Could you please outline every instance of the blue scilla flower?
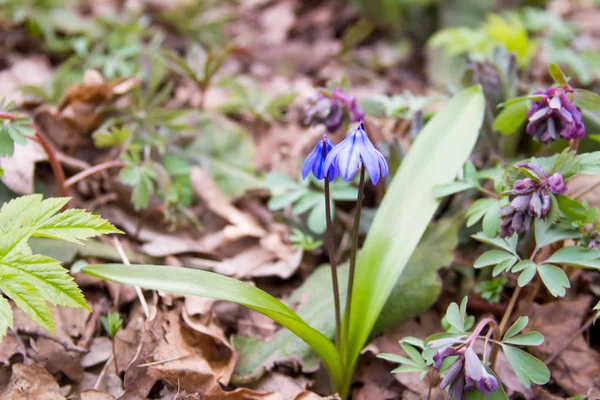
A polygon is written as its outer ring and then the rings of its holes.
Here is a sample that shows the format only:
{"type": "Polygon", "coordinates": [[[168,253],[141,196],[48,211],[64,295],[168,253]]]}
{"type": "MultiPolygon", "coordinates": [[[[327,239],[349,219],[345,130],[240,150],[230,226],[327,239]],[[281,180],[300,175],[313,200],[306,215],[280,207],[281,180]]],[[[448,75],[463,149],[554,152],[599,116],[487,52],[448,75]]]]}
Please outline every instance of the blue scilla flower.
{"type": "Polygon", "coordinates": [[[364,123],[362,120],[358,127],[349,133],[347,137],[330,151],[327,155],[324,168],[337,167],[342,178],[346,181],[350,181],[354,176],[361,162],[365,167],[374,185],[379,181],[380,177],[386,177],[389,171],[387,163],[383,155],[377,150],[369,139],[364,127],[364,123]]]}
{"type": "Polygon", "coordinates": [[[328,139],[326,135],[323,135],[323,139],[318,142],[313,150],[308,155],[303,165],[302,174],[303,180],[307,177],[311,171],[316,178],[320,180],[324,179],[327,174],[328,181],[333,181],[338,175],[338,170],[336,165],[332,165],[327,168],[324,167],[325,159],[326,155],[334,148],[333,143],[328,139]]]}

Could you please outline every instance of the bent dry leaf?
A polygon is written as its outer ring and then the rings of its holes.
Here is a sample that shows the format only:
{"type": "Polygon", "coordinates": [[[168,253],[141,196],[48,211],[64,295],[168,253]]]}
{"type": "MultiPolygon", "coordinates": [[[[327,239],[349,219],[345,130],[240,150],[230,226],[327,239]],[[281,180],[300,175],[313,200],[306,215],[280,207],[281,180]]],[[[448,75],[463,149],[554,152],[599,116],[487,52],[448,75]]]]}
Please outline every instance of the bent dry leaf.
{"type": "Polygon", "coordinates": [[[342,366],[335,346],[322,334],[303,321],[300,317],[284,304],[269,294],[253,286],[238,280],[214,273],[194,269],[149,265],[102,264],[98,265],[89,265],[82,268],[82,272],[95,277],[154,290],[201,296],[238,303],[261,313],[279,323],[307,342],[319,355],[326,365],[335,386],[340,386],[342,377],[342,366]]]}
{"type": "Polygon", "coordinates": [[[344,357],[348,364],[348,374],[345,378],[344,390],[348,390],[352,373],[358,357],[385,303],[436,210],[439,204],[433,188],[453,181],[470,154],[477,139],[484,112],[484,99],[481,87],[472,87],[462,91],[434,116],[417,137],[393,180],[377,213],[357,261],[355,284],[351,307],[350,329],[346,353],[344,357]]]}

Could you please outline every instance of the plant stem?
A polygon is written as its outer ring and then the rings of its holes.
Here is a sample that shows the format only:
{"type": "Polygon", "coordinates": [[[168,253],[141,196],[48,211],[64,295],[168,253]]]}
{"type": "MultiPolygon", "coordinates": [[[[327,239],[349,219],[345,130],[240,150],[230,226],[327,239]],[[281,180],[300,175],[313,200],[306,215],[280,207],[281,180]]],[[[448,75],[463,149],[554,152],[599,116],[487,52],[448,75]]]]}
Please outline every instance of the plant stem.
{"type": "MultiPolygon", "coordinates": [[[[521,287],[517,285],[516,289],[515,289],[500,323],[497,330],[498,334],[497,339],[503,335],[506,327],[510,319],[512,312],[514,308],[521,289],[521,287]]],[[[492,352],[490,358],[491,368],[494,369],[495,364],[497,357],[498,347],[493,347],[492,352]]]]}
{"type": "MultiPolygon", "coordinates": [[[[336,345],[339,351],[341,344],[341,319],[339,286],[337,272],[337,264],[335,250],[333,228],[331,217],[331,205],[329,184],[329,180],[326,174],[324,181],[325,205],[326,212],[327,242],[328,251],[330,262],[332,280],[334,300],[336,324],[336,345]]],[[[326,139],[324,136],[323,151],[323,156],[326,157],[327,153],[326,139]]]]}
{"type": "Polygon", "coordinates": [[[579,146],[580,139],[571,139],[569,142],[569,146],[570,150],[574,151],[577,153],[579,146]]]}
{"type": "Polygon", "coordinates": [[[358,247],[359,229],[362,205],[364,194],[365,168],[361,163],[360,179],[359,182],[358,195],[355,212],[352,236],[350,261],[347,290],[345,311],[343,336],[344,340],[344,348],[347,348],[348,342],[350,318],[350,311],[352,298],[353,284],[356,261],[357,251],[358,247]]]}
{"type": "Polygon", "coordinates": [[[94,166],[84,170],[66,180],[64,184],[67,188],[72,186],[78,182],[94,174],[103,170],[115,167],[122,167],[126,164],[121,160],[112,160],[94,166]]]}

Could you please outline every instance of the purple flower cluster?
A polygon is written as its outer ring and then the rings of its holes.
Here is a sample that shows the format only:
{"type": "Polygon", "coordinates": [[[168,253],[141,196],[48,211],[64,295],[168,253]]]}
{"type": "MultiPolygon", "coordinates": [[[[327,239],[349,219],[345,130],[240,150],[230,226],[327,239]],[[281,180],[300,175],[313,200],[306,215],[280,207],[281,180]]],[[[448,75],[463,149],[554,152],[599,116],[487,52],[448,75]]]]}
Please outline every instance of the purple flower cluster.
{"type": "Polygon", "coordinates": [[[380,178],[388,175],[389,171],[387,163],[384,157],[374,146],[370,140],[364,127],[364,123],[362,120],[358,127],[350,132],[344,140],[334,147],[324,134],[323,140],[319,141],[315,147],[307,157],[302,168],[302,175],[304,180],[311,171],[316,178],[320,180],[326,177],[330,181],[336,178],[338,174],[346,181],[350,181],[354,176],[362,163],[369,175],[373,184],[377,184],[380,178]]]}
{"type": "Polygon", "coordinates": [[[567,96],[567,93],[571,93],[573,89],[560,87],[555,87],[533,93],[542,97],[539,101],[534,101],[527,114],[528,124],[526,128],[526,132],[534,137],[534,139],[545,144],[555,140],[559,139],[559,136],[565,139],[582,139],[585,135],[585,127],[582,120],[582,113],[567,96]]]}
{"type": "Polygon", "coordinates": [[[428,346],[433,349],[439,349],[435,354],[433,358],[434,364],[434,368],[441,369],[443,361],[449,357],[457,357],[453,364],[449,367],[440,385],[441,389],[448,388],[450,398],[454,397],[455,400],[462,400],[465,391],[476,389],[481,393],[486,396],[497,390],[499,386],[497,379],[491,374],[486,369],[478,357],[473,348],[480,331],[492,320],[484,319],[467,339],[455,338],[445,338],[429,341],[428,346]]]}
{"type": "Polygon", "coordinates": [[[502,221],[500,226],[501,230],[500,237],[511,237],[515,232],[522,233],[527,231],[531,225],[533,218],[545,218],[549,213],[551,206],[551,194],[564,194],[568,190],[560,173],[556,173],[549,177],[544,173],[540,166],[532,163],[522,163],[517,166],[524,170],[529,177],[515,181],[512,190],[508,191],[510,203],[501,210],[502,221]]]}
{"type": "Polygon", "coordinates": [[[304,123],[307,125],[320,123],[324,124],[329,132],[334,132],[339,129],[342,124],[345,117],[351,122],[358,122],[364,118],[364,112],[358,107],[356,98],[355,97],[344,94],[341,88],[337,88],[332,91],[328,91],[325,89],[321,89],[316,96],[309,99],[305,111],[305,116],[304,123]]]}

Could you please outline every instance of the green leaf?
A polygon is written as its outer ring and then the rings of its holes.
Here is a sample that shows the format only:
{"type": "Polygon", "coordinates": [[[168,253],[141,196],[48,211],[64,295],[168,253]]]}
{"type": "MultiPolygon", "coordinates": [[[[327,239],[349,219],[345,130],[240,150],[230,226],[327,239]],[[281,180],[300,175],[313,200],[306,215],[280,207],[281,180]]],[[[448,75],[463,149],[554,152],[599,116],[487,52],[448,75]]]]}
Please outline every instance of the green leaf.
{"type": "Polygon", "coordinates": [[[553,63],[549,65],[549,72],[555,83],[561,86],[566,87],[568,86],[568,81],[565,75],[558,65],[553,63]]]}
{"type": "Polygon", "coordinates": [[[6,298],[0,295],[0,342],[4,336],[6,336],[8,328],[13,328],[13,315],[12,310],[10,304],[6,298]]]}
{"type": "MultiPolygon", "coordinates": [[[[467,227],[471,227],[487,214],[491,212],[499,211],[499,205],[498,200],[494,199],[483,198],[476,201],[471,205],[467,211],[467,227]]],[[[496,235],[492,235],[492,237],[496,235]]]]}
{"type": "Polygon", "coordinates": [[[534,228],[536,244],[536,249],[540,249],[553,243],[567,239],[575,239],[583,237],[580,231],[558,225],[544,220],[536,219],[534,223],[534,228]]]}
{"type": "Polygon", "coordinates": [[[503,110],[496,117],[493,124],[493,129],[505,135],[513,133],[525,122],[528,110],[530,105],[528,101],[524,101],[520,102],[517,102],[513,104],[505,106],[503,110]]]}
{"type": "Polygon", "coordinates": [[[598,217],[598,209],[593,207],[589,207],[576,200],[572,199],[568,196],[564,195],[557,195],[556,198],[558,202],[559,208],[563,215],[579,225],[583,225],[595,222],[598,217]]]}
{"type": "MultiPolygon", "coordinates": [[[[378,210],[357,261],[354,290],[350,312],[351,316],[349,338],[346,358],[349,370],[353,371],[357,358],[370,334],[381,311],[425,230],[438,207],[439,203],[433,191],[434,186],[450,182],[454,179],[471,152],[476,141],[483,118],[484,102],[481,87],[472,87],[462,91],[431,119],[416,138],[395,176],[378,210]]],[[[347,391],[351,377],[351,373],[345,377],[342,395],[347,391]]]]}
{"type": "MultiPolygon", "coordinates": [[[[399,355],[388,353],[381,353],[377,355],[377,358],[384,359],[384,360],[396,363],[403,364],[415,367],[419,367],[419,365],[413,360],[399,355]]],[[[423,361],[422,358],[421,361],[423,361]]],[[[423,364],[424,366],[424,361],[423,364]]]]}
{"type": "Polygon", "coordinates": [[[461,317],[461,315],[458,304],[453,301],[448,307],[446,312],[445,317],[449,324],[460,332],[464,332],[464,321],[461,317]]]}
{"type": "Polygon", "coordinates": [[[476,260],[474,264],[474,268],[481,268],[493,265],[497,265],[497,264],[510,259],[514,258],[514,255],[505,251],[497,250],[491,250],[484,253],[476,260]]]}
{"type": "Polygon", "coordinates": [[[63,240],[79,244],[81,244],[81,239],[93,237],[104,234],[117,233],[124,233],[116,228],[109,222],[101,217],[84,211],[79,209],[71,209],[65,211],[50,218],[37,228],[33,234],[36,237],[45,237],[63,240]]]}
{"type": "Polygon", "coordinates": [[[570,246],[568,247],[564,247],[556,251],[551,257],[544,261],[544,263],[560,264],[585,268],[600,269],[600,251],[592,249],[588,249],[576,246],[570,246]]]}
{"type": "Polygon", "coordinates": [[[558,297],[563,297],[566,293],[566,288],[570,288],[570,283],[566,274],[563,270],[553,265],[547,264],[543,264],[538,266],[538,272],[544,284],[548,290],[553,296],[558,297]]]}
{"type": "Polygon", "coordinates": [[[447,184],[436,186],[434,189],[434,195],[438,198],[442,198],[450,195],[470,189],[476,187],[472,183],[468,182],[461,181],[452,182],[447,184]]]}
{"type": "Polygon", "coordinates": [[[517,256],[516,247],[518,239],[518,235],[516,234],[509,238],[493,237],[494,238],[489,237],[482,232],[476,234],[471,236],[474,239],[484,243],[492,245],[507,251],[517,256]]]}
{"type": "Polygon", "coordinates": [[[515,255],[513,258],[503,261],[496,265],[492,271],[492,276],[496,277],[497,276],[506,271],[509,271],[518,260],[518,259],[515,255]]]}
{"type": "Polygon", "coordinates": [[[101,316],[100,320],[107,334],[112,338],[116,335],[120,328],[123,322],[118,312],[111,312],[106,316],[101,316]]]}
{"type": "Polygon", "coordinates": [[[17,254],[12,256],[0,258],[0,278],[5,277],[17,276],[28,282],[39,291],[40,295],[47,301],[53,304],[58,304],[71,307],[80,307],[90,310],[84,299],[82,292],[74,282],[68,271],[52,258],[40,255],[33,255],[17,254]]]}
{"type": "Polygon", "coordinates": [[[550,373],[547,367],[541,361],[522,350],[508,345],[503,344],[502,346],[503,350],[517,377],[522,384],[528,388],[531,388],[531,382],[541,385],[546,384],[550,378],[550,373]]]}
{"type": "Polygon", "coordinates": [[[268,203],[268,207],[270,211],[276,211],[280,210],[293,203],[297,201],[307,194],[307,189],[303,187],[302,188],[276,195],[271,197],[268,203]]]}
{"type": "Polygon", "coordinates": [[[542,344],[544,341],[544,337],[541,333],[537,332],[527,332],[527,333],[520,335],[515,336],[505,340],[503,340],[503,343],[516,345],[529,346],[536,346],[542,344]]]}
{"type": "Polygon", "coordinates": [[[420,352],[411,345],[407,343],[400,343],[403,350],[405,351],[418,367],[425,368],[426,368],[426,365],[420,352]]]}
{"type": "Polygon", "coordinates": [[[567,146],[555,159],[550,174],[559,173],[562,175],[565,180],[570,178],[574,176],[579,173],[580,167],[580,158],[578,158],[576,152],[570,150],[567,146]]]}
{"type": "Polygon", "coordinates": [[[95,277],[154,290],[201,296],[234,302],[264,314],[287,328],[308,343],[319,355],[329,370],[332,381],[338,386],[342,383],[342,369],[340,359],[334,345],[322,334],[308,325],[295,313],[284,304],[269,294],[253,286],[235,279],[209,272],[200,270],[176,267],[147,265],[103,264],[105,265],[90,265],[83,267],[82,272],[95,277]]]}
{"type": "Polygon", "coordinates": [[[307,224],[310,230],[318,234],[325,232],[326,228],[326,210],[325,203],[326,202],[322,201],[315,206],[311,211],[308,217],[307,224]]]}
{"type": "Polygon", "coordinates": [[[504,341],[516,335],[520,332],[526,327],[529,322],[529,318],[525,316],[520,316],[510,327],[506,332],[503,337],[502,341],[504,341]]]}
{"type": "Polygon", "coordinates": [[[51,333],[54,333],[54,323],[51,311],[42,297],[38,294],[37,289],[24,278],[13,276],[4,276],[0,281],[0,289],[10,298],[14,301],[17,306],[28,314],[33,320],[51,333]]]}
{"type": "MultiPolygon", "coordinates": [[[[522,268],[522,271],[518,278],[518,286],[523,287],[529,283],[534,277],[537,271],[537,265],[529,260],[526,260],[524,266],[519,266],[519,268],[522,268]]],[[[518,272],[517,266],[513,267],[513,272],[518,272]]]]}
{"type": "MultiPolygon", "coordinates": [[[[582,89],[575,89],[574,100],[575,104],[579,107],[582,113],[584,123],[589,133],[598,133],[600,128],[600,96],[593,92],[582,89]]],[[[581,155],[585,156],[586,154],[581,155]]]]}

